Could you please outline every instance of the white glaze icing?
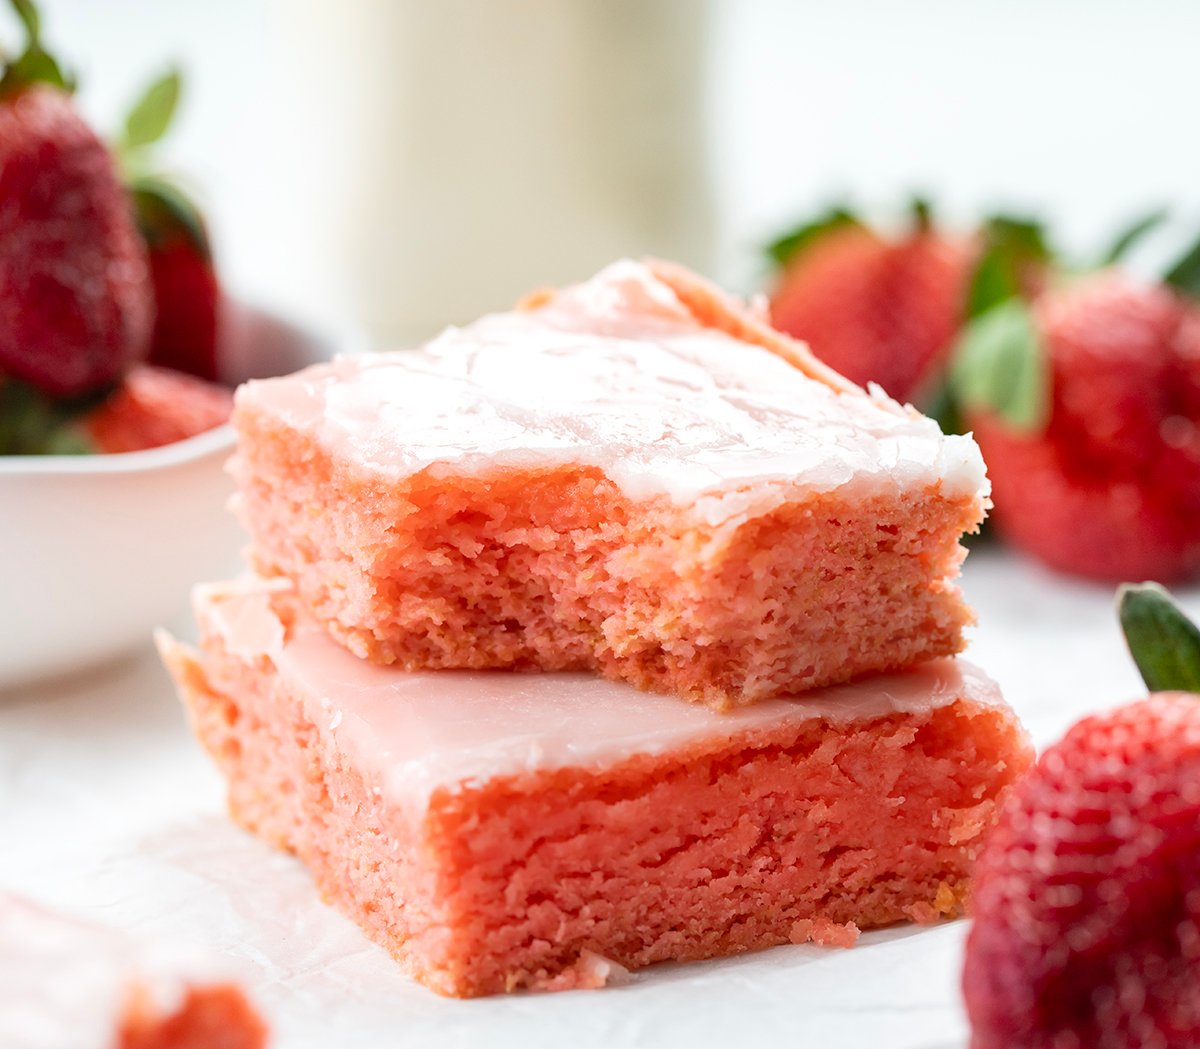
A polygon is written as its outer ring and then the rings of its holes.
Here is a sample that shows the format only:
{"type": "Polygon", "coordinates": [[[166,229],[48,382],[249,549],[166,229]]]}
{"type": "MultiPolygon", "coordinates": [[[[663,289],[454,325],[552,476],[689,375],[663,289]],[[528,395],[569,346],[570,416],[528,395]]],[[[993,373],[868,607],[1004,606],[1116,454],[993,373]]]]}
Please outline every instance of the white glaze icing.
{"type": "Polygon", "coordinates": [[[263,625],[273,617],[272,598],[281,584],[251,580],[200,588],[195,595],[197,616],[206,631],[220,637],[225,647],[245,661],[268,655],[287,688],[302,699],[307,716],[338,751],[348,755],[393,804],[419,809],[434,788],[454,789],[498,777],[570,767],[600,769],[637,755],[653,755],[818,717],[839,725],[899,712],[919,712],[951,704],[961,698],[978,705],[997,706],[1003,703],[996,685],[975,667],[961,660],[939,659],[909,671],[805,693],[801,698],[764,701],[726,713],[583,673],[524,674],[499,671],[410,672],[371,664],[347,652],[311,621],[298,620],[281,646],[255,650],[255,641],[279,635],[263,625]]]}
{"type": "Polygon", "coordinates": [[[130,995],[135,989],[165,1015],[180,1005],[186,984],[179,974],[179,958],[165,959],[115,931],[57,915],[27,901],[0,893],[0,1045],[7,1049],[112,1049],[130,995]]]}
{"type": "Polygon", "coordinates": [[[600,468],[634,500],[664,496],[715,525],[739,515],[763,513],[799,492],[825,492],[849,486],[864,494],[922,488],[938,483],[950,498],[988,493],[980,452],[971,437],[943,436],[935,422],[896,404],[879,390],[834,390],[771,352],[699,324],[670,288],[644,264],[622,260],[587,282],[565,290],[539,309],[491,315],[463,328],[452,328],[420,349],[344,358],[285,377],[248,383],[237,393],[241,406],[272,415],[319,441],[333,456],[394,481],[426,468],[449,475],[578,463],[600,468]]]}

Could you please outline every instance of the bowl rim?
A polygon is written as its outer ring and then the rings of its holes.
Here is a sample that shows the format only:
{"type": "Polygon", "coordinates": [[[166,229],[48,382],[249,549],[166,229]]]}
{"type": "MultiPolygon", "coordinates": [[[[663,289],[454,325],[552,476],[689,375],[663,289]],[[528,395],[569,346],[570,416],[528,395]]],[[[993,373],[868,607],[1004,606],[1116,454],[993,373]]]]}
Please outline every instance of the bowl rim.
{"type": "MultiPolygon", "coordinates": [[[[147,474],[167,470],[204,459],[219,452],[231,452],[237,442],[233,424],[227,423],[176,442],[153,448],[126,452],[74,455],[68,454],[0,455],[0,476],[79,476],[147,474]]],[[[332,348],[333,357],[363,351],[365,344],[362,334],[342,319],[332,323],[328,318],[315,319],[309,316],[298,316],[273,303],[235,292],[228,298],[239,307],[251,310],[295,327],[332,348]]]]}
{"type": "Polygon", "coordinates": [[[170,444],[144,450],[86,455],[69,455],[65,454],[0,456],[0,475],[57,475],[62,476],[143,473],[166,469],[197,460],[224,449],[231,449],[236,441],[232,424],[225,423],[212,429],[170,444]]]}

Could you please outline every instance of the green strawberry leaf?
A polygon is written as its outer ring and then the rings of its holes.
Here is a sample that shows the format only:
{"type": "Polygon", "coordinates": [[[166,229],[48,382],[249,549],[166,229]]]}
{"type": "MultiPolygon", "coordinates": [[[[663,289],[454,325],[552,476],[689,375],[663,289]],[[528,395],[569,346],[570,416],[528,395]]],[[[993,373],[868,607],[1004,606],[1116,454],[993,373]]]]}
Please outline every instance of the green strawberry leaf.
{"type": "Polygon", "coordinates": [[[1163,282],[1189,297],[1200,298],[1200,241],[1197,241],[1167,272],[1163,278],[1163,282]]]}
{"type": "Polygon", "coordinates": [[[118,148],[126,153],[154,143],[161,139],[170,126],[178,105],[182,86],[182,77],[178,69],[172,68],[150,84],[128,114],[118,148]]]}
{"type": "Polygon", "coordinates": [[[1018,432],[1035,432],[1046,426],[1049,410],[1049,377],[1047,365],[1030,309],[1022,299],[1014,297],[1002,301],[971,320],[965,328],[953,350],[950,383],[956,401],[965,410],[984,410],[997,415],[1018,432]]]}
{"type": "Polygon", "coordinates": [[[920,399],[917,405],[923,414],[935,420],[944,434],[960,434],[965,432],[965,425],[951,382],[947,379],[938,383],[936,388],[920,399]]]}
{"type": "Polygon", "coordinates": [[[75,419],[89,411],[108,396],[111,390],[106,389],[67,401],[52,399],[32,385],[4,377],[0,382],[0,455],[85,454],[95,450],[72,425],[75,419]]]}
{"type": "Polygon", "coordinates": [[[133,179],[129,186],[139,227],[145,240],[152,249],[157,246],[181,230],[199,254],[206,259],[211,258],[211,249],[204,220],[197,206],[178,186],[160,177],[147,175],[133,179]]]}
{"type": "Polygon", "coordinates": [[[1020,288],[1014,268],[1002,249],[990,244],[980,255],[968,291],[966,314],[967,319],[978,317],[1002,303],[1019,295],[1020,288]]]}
{"type": "Polygon", "coordinates": [[[0,79],[0,94],[13,93],[34,84],[47,84],[72,93],[76,85],[74,76],[64,71],[57,61],[43,47],[40,36],[41,30],[40,14],[32,0],[9,0],[26,33],[27,40],[25,50],[16,58],[5,62],[3,75],[0,79]]]}
{"type": "Polygon", "coordinates": [[[81,432],[69,425],[63,425],[47,433],[41,444],[39,454],[52,455],[87,455],[96,453],[96,449],[90,441],[81,432]]]}
{"type": "Polygon", "coordinates": [[[814,221],[801,225],[766,247],[766,253],[779,266],[785,266],[795,258],[801,251],[826,234],[839,229],[850,227],[861,227],[862,223],[852,212],[841,206],[833,206],[814,221]]]}
{"type": "Polygon", "coordinates": [[[985,224],[983,236],[984,244],[969,287],[965,314],[968,319],[977,317],[1003,302],[1021,294],[1023,270],[1031,264],[1044,262],[1052,256],[1042,228],[1036,221],[1008,216],[994,216],[985,224]]]}
{"type": "Polygon", "coordinates": [[[1118,589],[1117,601],[1119,617],[1129,650],[1150,692],[1171,691],[1200,692],[1200,629],[1184,614],[1165,589],[1156,583],[1124,584],[1118,589]]]}
{"type": "Polygon", "coordinates": [[[1139,218],[1124,228],[1118,235],[1108,249],[1101,257],[1100,265],[1104,267],[1113,265],[1121,261],[1138,242],[1146,235],[1163,224],[1170,215],[1166,208],[1159,208],[1139,218]]]}
{"type": "Polygon", "coordinates": [[[29,0],[11,0],[11,5],[26,32],[28,40],[35,41],[40,38],[41,24],[40,15],[35,4],[29,0]]]}

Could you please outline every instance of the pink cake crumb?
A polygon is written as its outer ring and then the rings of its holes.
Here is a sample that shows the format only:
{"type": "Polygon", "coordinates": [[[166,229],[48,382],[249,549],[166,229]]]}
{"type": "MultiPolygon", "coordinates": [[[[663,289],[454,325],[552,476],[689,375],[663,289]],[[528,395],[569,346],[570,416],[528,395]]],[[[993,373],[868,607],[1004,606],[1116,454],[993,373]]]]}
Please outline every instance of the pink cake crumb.
{"type": "Polygon", "coordinates": [[[836,923],[824,918],[800,920],[793,924],[789,936],[790,942],[797,945],[810,942],[824,946],[847,948],[854,946],[860,935],[861,930],[854,922],[836,923]]]}
{"type": "Polygon", "coordinates": [[[0,893],[0,1045],[7,1049],[189,1049],[263,1049],[267,1042],[267,1027],[237,986],[199,970],[195,961],[181,959],[164,946],[143,944],[115,931],[61,916],[15,896],[0,893]]]}
{"type": "Polygon", "coordinates": [[[308,612],[358,656],[411,669],[596,670],[614,679],[728,708],[957,653],[971,614],[954,582],[964,553],[958,538],[978,527],[988,505],[983,460],[970,437],[943,436],[936,423],[876,392],[858,389],[699,277],[667,264],[622,262],[582,285],[536,296],[521,309],[449,331],[421,350],[343,359],[239,389],[234,419],[240,441],[232,465],[256,569],[292,580],[308,612]]]}
{"type": "Polygon", "coordinates": [[[160,645],[200,739],[228,781],[230,813],[269,843],[296,853],[310,867],[322,896],[356,921],[420,980],[443,995],[472,996],[530,988],[600,986],[627,970],[663,961],[704,959],[802,940],[848,947],[860,930],[903,920],[921,903],[938,910],[948,886],[956,902],[965,893],[970,865],[1007,789],[1030,762],[1028,739],[990,681],[967,664],[946,659],[880,678],[717,713],[586,674],[519,675],[499,672],[408,672],[358,660],[301,613],[288,583],[248,580],[197,591],[201,652],[161,636],[160,645]]]}

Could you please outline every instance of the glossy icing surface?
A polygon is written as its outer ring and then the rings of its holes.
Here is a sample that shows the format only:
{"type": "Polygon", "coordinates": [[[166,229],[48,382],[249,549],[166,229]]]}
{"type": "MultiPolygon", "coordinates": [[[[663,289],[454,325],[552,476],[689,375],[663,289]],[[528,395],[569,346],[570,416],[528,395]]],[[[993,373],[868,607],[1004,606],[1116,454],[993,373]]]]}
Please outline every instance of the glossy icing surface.
{"type": "Polygon", "coordinates": [[[938,660],[909,671],[805,693],[803,698],[765,701],[723,714],[670,696],[648,693],[585,673],[530,674],[469,671],[411,672],[373,665],[350,654],[312,623],[300,620],[285,634],[272,607],[273,596],[287,585],[250,580],[197,588],[196,608],[199,621],[241,660],[269,656],[289,691],[301,697],[311,720],[397,803],[420,805],[435,787],[455,788],[501,776],[571,767],[600,769],[635,755],[653,755],[818,717],[841,725],[898,712],[918,712],[950,704],[961,698],[979,705],[1003,704],[995,684],[970,664],[952,659],[938,660]]]}
{"type": "Polygon", "coordinates": [[[27,901],[0,893],[0,1047],[17,1049],[111,1049],[131,993],[145,994],[164,1012],[179,1006],[185,985],[147,951],[115,931],[62,917],[27,901]]]}
{"type": "Polygon", "coordinates": [[[943,436],[936,423],[896,404],[878,391],[838,391],[808,376],[780,356],[700,324],[665,283],[641,262],[621,261],[534,310],[489,315],[464,328],[452,328],[420,349],[344,358],[287,377],[248,383],[237,394],[242,408],[268,413],[317,440],[334,456],[394,480],[427,468],[452,474],[576,464],[599,467],[633,499],[665,496],[681,507],[699,503],[699,512],[713,522],[778,504],[786,496],[773,490],[825,492],[851,485],[858,491],[903,490],[939,482],[951,498],[987,491],[983,461],[971,437],[943,436]]]}

